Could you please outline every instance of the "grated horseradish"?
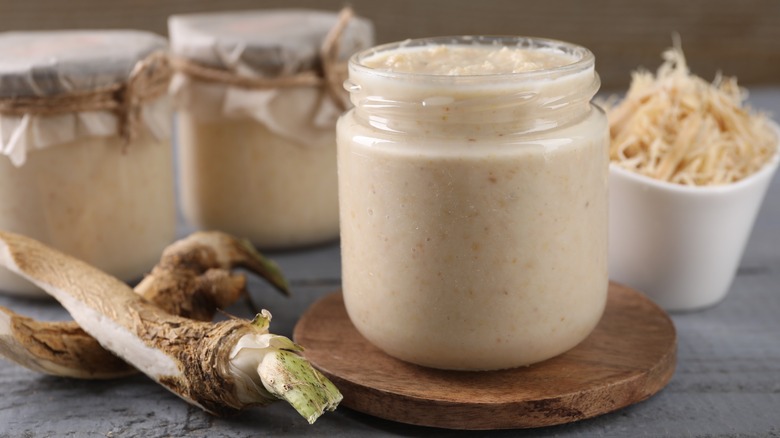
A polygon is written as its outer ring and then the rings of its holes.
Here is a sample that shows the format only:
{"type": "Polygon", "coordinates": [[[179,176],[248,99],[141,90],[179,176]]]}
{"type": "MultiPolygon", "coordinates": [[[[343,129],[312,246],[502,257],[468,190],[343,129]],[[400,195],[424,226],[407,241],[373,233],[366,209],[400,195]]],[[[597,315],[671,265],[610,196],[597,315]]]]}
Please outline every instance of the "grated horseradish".
{"type": "Polygon", "coordinates": [[[608,111],[611,137],[610,157],[612,162],[624,168],[652,178],[684,185],[701,186],[726,184],[738,181],[760,170],[777,151],[777,138],[766,115],[758,114],[743,106],[746,94],[737,84],[736,78],[719,76],[711,84],[691,74],[681,48],[677,46],[664,52],[664,62],[655,75],[646,71],[633,72],[629,90],[624,100],[608,111]]]}

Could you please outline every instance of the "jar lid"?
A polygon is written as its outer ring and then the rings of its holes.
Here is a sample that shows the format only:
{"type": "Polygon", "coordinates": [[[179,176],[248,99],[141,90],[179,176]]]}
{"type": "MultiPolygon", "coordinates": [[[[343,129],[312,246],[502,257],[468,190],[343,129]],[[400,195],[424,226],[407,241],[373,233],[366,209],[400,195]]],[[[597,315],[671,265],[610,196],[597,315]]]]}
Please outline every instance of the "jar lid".
{"type": "Polygon", "coordinates": [[[126,82],[135,65],[152,53],[166,48],[166,38],[148,32],[125,30],[72,30],[68,31],[41,31],[0,33],[0,98],[46,96],[92,90],[126,82]]]}
{"type": "MultiPolygon", "coordinates": [[[[193,61],[237,72],[270,77],[292,74],[318,68],[320,47],[328,32],[337,24],[338,17],[336,13],[302,9],[283,9],[217,13],[188,14],[171,16],[168,21],[172,52],[193,61]]],[[[373,26],[368,19],[354,18],[349,21],[341,36],[339,47],[339,58],[346,58],[355,52],[368,47],[373,44],[373,26]]]]}

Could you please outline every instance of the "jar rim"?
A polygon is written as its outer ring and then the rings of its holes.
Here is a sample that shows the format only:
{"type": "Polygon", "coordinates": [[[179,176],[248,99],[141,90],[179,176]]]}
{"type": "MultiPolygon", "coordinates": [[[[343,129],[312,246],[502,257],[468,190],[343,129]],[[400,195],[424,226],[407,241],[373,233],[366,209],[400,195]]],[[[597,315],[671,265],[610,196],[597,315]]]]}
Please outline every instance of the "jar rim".
{"type": "Polygon", "coordinates": [[[349,59],[349,70],[361,73],[388,78],[456,82],[466,82],[492,80],[532,80],[538,78],[558,77],[580,72],[593,68],[595,64],[595,57],[590,50],[582,46],[559,40],[535,37],[499,35],[494,36],[486,35],[464,35],[460,36],[447,36],[410,39],[379,45],[354,54],[349,59]],[[498,47],[515,47],[520,49],[541,50],[552,50],[560,54],[574,57],[574,61],[563,65],[520,72],[452,75],[426,73],[393,71],[385,68],[376,68],[365,65],[365,60],[378,54],[389,52],[400,49],[429,46],[435,45],[456,46],[498,47]]]}

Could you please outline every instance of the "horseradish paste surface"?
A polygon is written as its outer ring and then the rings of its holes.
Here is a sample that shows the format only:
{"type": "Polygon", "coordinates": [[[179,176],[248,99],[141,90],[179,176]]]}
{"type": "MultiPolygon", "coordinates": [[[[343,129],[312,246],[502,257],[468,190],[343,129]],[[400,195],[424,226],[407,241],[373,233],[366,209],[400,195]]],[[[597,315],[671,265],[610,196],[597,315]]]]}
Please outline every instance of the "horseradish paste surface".
{"type": "Polygon", "coordinates": [[[402,45],[353,58],[348,85],[355,108],[342,117],[338,126],[338,153],[344,298],[351,321],[367,339],[392,356],[421,365],[445,369],[484,370],[507,368],[539,362],[569,350],[588,336],[603,313],[608,283],[606,265],[607,128],[603,113],[588,103],[598,85],[590,52],[580,48],[592,61],[578,63],[577,55],[547,47],[521,48],[505,45],[453,44],[406,47],[402,45]]]}
{"type": "Polygon", "coordinates": [[[483,75],[519,73],[563,66],[571,63],[573,59],[568,56],[546,50],[531,50],[505,47],[497,48],[493,47],[436,45],[412,50],[403,50],[375,55],[365,60],[362,65],[376,69],[400,73],[410,73],[434,75],[483,75]]]}

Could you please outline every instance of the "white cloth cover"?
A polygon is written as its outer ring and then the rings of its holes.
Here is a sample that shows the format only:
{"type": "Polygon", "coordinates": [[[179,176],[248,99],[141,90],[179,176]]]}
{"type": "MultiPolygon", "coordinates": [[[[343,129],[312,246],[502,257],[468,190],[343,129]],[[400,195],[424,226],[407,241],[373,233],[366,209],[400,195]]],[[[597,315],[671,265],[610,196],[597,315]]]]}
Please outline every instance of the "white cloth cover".
{"type": "MultiPolygon", "coordinates": [[[[134,31],[81,31],[21,32],[0,33],[0,98],[42,96],[51,96],[80,91],[88,91],[103,87],[126,82],[136,63],[155,51],[167,50],[167,41],[162,37],[148,32],[134,31]]],[[[72,142],[84,137],[118,135],[119,123],[116,114],[110,111],[84,111],[49,115],[0,115],[0,153],[9,157],[14,165],[21,167],[30,151],[72,142]]],[[[170,105],[167,96],[143,104],[140,120],[158,140],[170,136],[170,105]]]]}
{"type": "MultiPolygon", "coordinates": [[[[243,76],[261,78],[273,78],[318,68],[320,47],[325,37],[337,22],[336,13],[297,9],[194,14],[172,16],[169,20],[169,30],[172,54],[198,63],[224,69],[243,76]]],[[[303,145],[332,144],[332,133],[337,118],[341,112],[328,96],[322,87],[304,86],[263,90],[254,90],[223,84],[199,81],[179,72],[173,76],[171,93],[176,109],[189,112],[199,119],[209,121],[225,118],[250,118],[263,124],[273,133],[303,145]]],[[[338,53],[342,61],[354,53],[373,45],[373,27],[369,20],[354,17],[343,32],[338,53]]]]}

